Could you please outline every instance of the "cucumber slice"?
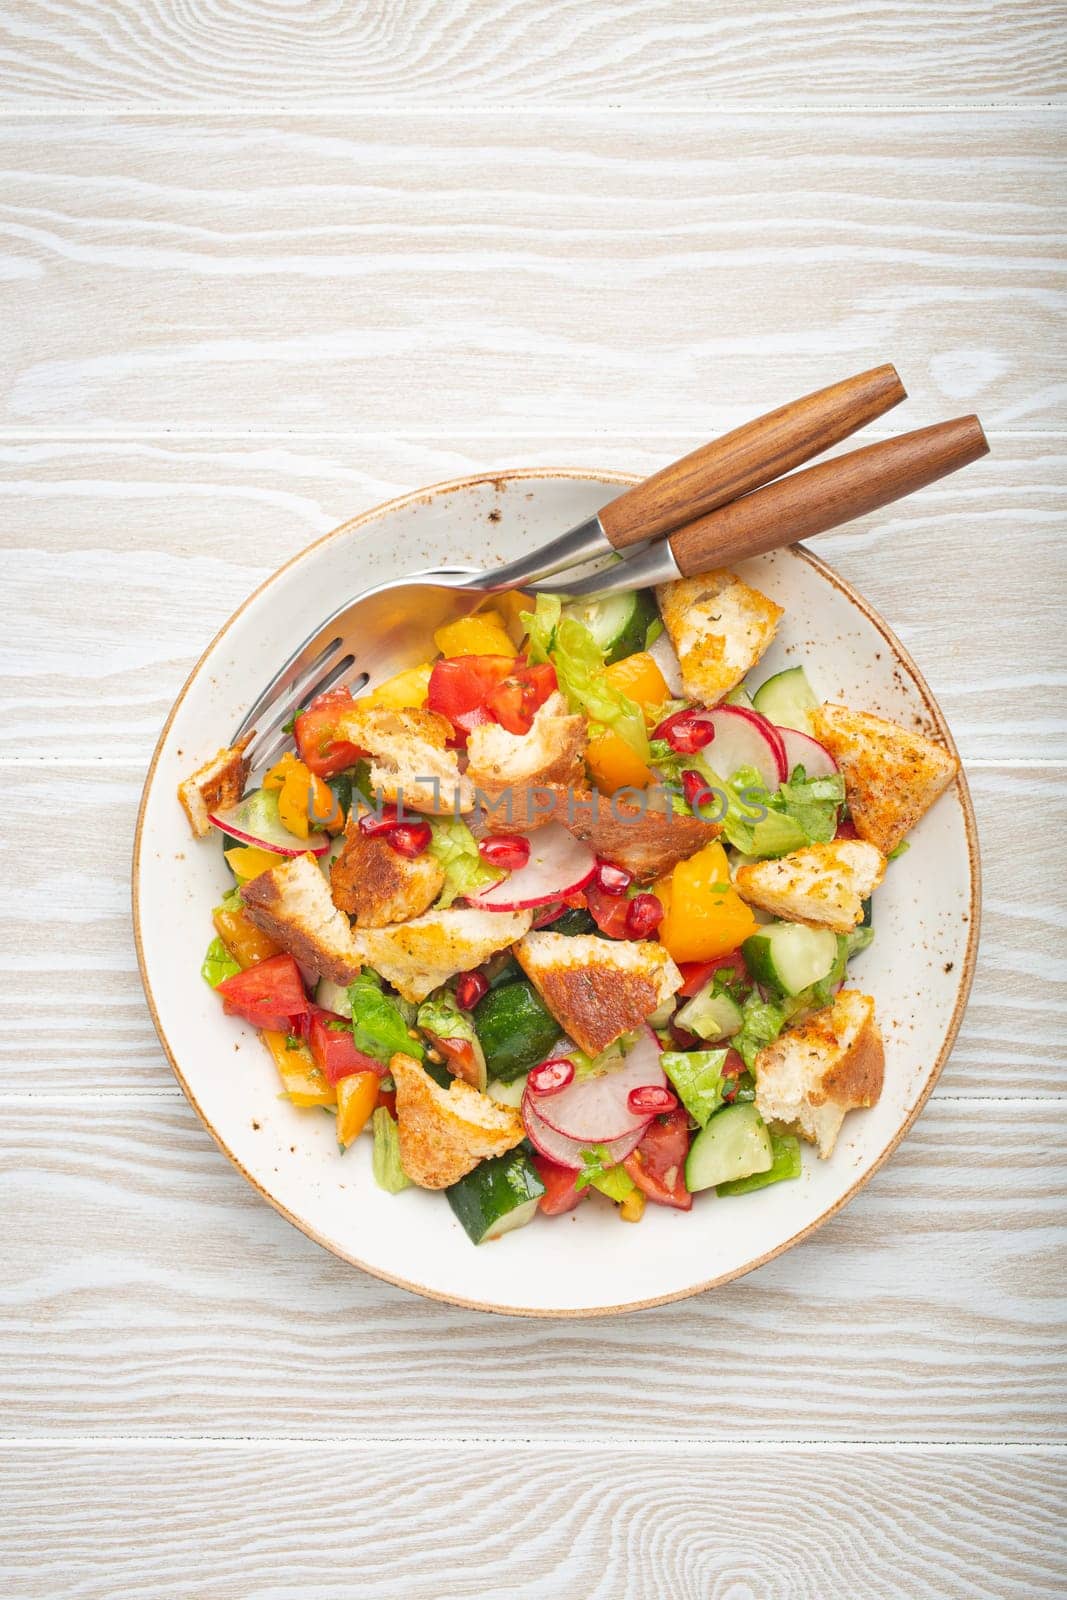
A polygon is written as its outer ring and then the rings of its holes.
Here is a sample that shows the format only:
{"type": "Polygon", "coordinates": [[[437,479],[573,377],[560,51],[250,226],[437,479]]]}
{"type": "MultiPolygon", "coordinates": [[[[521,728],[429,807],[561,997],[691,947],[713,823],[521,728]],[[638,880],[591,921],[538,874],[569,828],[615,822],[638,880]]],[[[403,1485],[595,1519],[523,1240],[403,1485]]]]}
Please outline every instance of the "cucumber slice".
{"type": "Polygon", "coordinates": [[[499,1104],[508,1105],[516,1109],[520,1108],[526,1085],[527,1078],[525,1074],[509,1083],[503,1083],[497,1079],[489,1081],[485,1092],[490,1099],[499,1104]]]}
{"type": "Polygon", "coordinates": [[[561,1034],[559,1026],[528,981],[522,979],[491,990],[473,1011],[474,1026],[484,1052],[489,1076],[510,1083],[544,1059],[561,1034]]]}
{"type": "Polygon", "coordinates": [[[801,667],[794,667],[781,672],[768,679],[756,692],[752,702],[754,709],[778,727],[787,728],[810,735],[811,731],[810,713],[819,703],[801,667]]]}
{"type": "Polygon", "coordinates": [[[764,1172],[756,1173],[748,1177],[731,1180],[717,1186],[717,1194],[721,1196],[743,1194],[783,1181],[800,1178],[802,1170],[802,1164],[799,1139],[791,1135],[781,1135],[770,1132],[773,1158],[771,1167],[764,1172]]]}
{"type": "Polygon", "coordinates": [[[740,1008],[730,995],[722,992],[714,994],[715,979],[713,979],[680,1009],[675,1019],[678,1026],[698,1035],[706,1041],[713,1042],[730,1037],[743,1026],[743,1016],[740,1008]]]}
{"type": "Polygon", "coordinates": [[[522,1151],[516,1150],[482,1163],[446,1191],[452,1210],[476,1246],[532,1221],[545,1189],[534,1167],[522,1151]]]}
{"type": "Polygon", "coordinates": [[[726,1107],[714,1115],[692,1143],[686,1163],[685,1175],[686,1187],[692,1193],[770,1170],[773,1164],[773,1150],[770,1133],[752,1102],[726,1107]]]}
{"type": "Polygon", "coordinates": [[[756,709],[752,698],[743,683],[732,689],[724,698],[724,704],[740,706],[750,710],[756,709]]]}
{"type": "Polygon", "coordinates": [[[749,971],[758,983],[786,996],[795,996],[821,982],[831,974],[838,957],[838,937],[831,930],[775,921],[743,941],[742,952],[749,971]]]}
{"type": "Polygon", "coordinates": [[[575,619],[587,628],[605,655],[605,664],[610,664],[645,648],[649,627],[659,616],[651,590],[635,590],[572,603],[564,607],[561,615],[575,619]]]}
{"type": "Polygon", "coordinates": [[[347,986],[339,985],[326,978],[320,978],[315,991],[315,1004],[326,1010],[350,1019],[352,1014],[352,1007],[347,986]]]}

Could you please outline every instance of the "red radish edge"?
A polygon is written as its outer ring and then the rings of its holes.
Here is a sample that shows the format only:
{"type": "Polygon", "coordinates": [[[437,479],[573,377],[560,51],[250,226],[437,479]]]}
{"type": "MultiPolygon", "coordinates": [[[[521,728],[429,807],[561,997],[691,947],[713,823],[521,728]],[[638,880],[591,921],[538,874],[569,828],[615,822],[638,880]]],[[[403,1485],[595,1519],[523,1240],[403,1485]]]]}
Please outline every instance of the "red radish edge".
{"type": "Polygon", "coordinates": [[[213,826],[245,844],[260,848],[274,854],[294,858],[309,852],[319,858],[330,850],[330,840],[325,834],[311,834],[306,842],[293,838],[292,845],[269,841],[225,820],[225,813],[209,813],[209,820],[213,826]]]}
{"type": "Polygon", "coordinates": [[[551,823],[531,836],[531,851],[528,863],[498,882],[467,898],[468,904],[480,909],[503,911],[531,909],[561,900],[585,887],[596,870],[596,859],[591,850],[558,823],[551,823]]]}
{"type": "Polygon", "coordinates": [[[759,713],[740,706],[721,705],[708,712],[707,716],[715,728],[716,738],[704,750],[708,763],[717,774],[727,782],[740,766],[757,765],[769,790],[774,790],[788,778],[788,766],[785,746],[779,729],[759,713]],[[766,752],[764,759],[737,760],[730,766],[730,770],[722,771],[717,763],[717,752],[728,737],[739,732],[741,724],[761,740],[766,752]]]}
{"type": "MultiPolygon", "coordinates": [[[[527,1135],[540,1154],[559,1165],[575,1171],[582,1167],[581,1152],[589,1147],[591,1141],[577,1141],[561,1135],[545,1123],[529,1095],[523,1095],[522,1114],[527,1135]]],[[[644,1135],[648,1124],[646,1119],[636,1130],[622,1138],[612,1141],[593,1141],[603,1144],[607,1154],[607,1165],[617,1165],[636,1149],[644,1135]]]]}
{"type": "Polygon", "coordinates": [[[778,727],[778,732],[782,740],[789,774],[799,765],[804,767],[807,778],[834,776],[840,771],[837,764],[827,749],[811,736],[797,730],[778,727]]]}

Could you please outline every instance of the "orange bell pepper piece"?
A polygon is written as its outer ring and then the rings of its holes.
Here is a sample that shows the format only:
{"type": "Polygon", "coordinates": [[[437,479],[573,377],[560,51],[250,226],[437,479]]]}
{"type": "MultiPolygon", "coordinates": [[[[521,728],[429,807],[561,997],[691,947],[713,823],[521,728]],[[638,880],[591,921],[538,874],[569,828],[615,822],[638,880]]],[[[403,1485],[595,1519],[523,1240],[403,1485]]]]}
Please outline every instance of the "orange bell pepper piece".
{"type": "Polygon", "coordinates": [[[665,914],[658,930],[658,938],[676,962],[710,960],[733,951],[759,927],[752,911],[731,886],[725,849],[718,841],[713,841],[687,860],[679,863],[670,874],[655,883],[654,891],[664,906],[665,914]]]}
{"type": "Polygon", "coordinates": [[[367,1123],[378,1102],[380,1075],[372,1070],[351,1074],[339,1080],[336,1086],[337,1104],[337,1142],[345,1148],[352,1143],[367,1123]]]}
{"type": "Polygon", "coordinates": [[[247,913],[240,907],[220,906],[214,909],[212,916],[216,931],[233,960],[237,961],[243,970],[281,953],[280,948],[248,918],[247,913]]]}
{"type": "Polygon", "coordinates": [[[603,678],[614,688],[645,708],[660,706],[671,697],[669,687],[654,657],[647,652],[637,652],[604,669],[603,678]]]}
{"type": "Polygon", "coordinates": [[[652,773],[629,744],[617,735],[609,732],[590,740],[586,752],[586,763],[595,787],[603,793],[609,795],[624,787],[645,788],[651,781],[652,773]]]}
{"type": "Polygon", "coordinates": [[[339,833],[345,822],[339,803],[325,781],[312,773],[305,763],[288,751],[266,775],[263,781],[263,789],[278,790],[279,817],[285,828],[296,837],[307,840],[313,818],[316,829],[324,828],[331,833],[339,833]]]}

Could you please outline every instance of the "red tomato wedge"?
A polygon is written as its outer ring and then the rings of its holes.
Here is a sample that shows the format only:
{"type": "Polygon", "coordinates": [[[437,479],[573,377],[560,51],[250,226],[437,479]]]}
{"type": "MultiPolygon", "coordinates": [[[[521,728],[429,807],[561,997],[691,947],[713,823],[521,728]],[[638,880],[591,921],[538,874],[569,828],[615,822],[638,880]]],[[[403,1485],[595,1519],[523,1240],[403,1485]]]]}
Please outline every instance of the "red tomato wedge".
{"type": "Polygon", "coordinates": [[[629,901],[625,894],[619,895],[605,891],[594,878],[584,889],[587,907],[601,933],[609,937],[622,940],[631,937],[628,923],[629,901]]]}
{"type": "Polygon", "coordinates": [[[649,1125],[640,1143],[623,1164],[628,1174],[647,1197],[655,1203],[684,1210],[692,1209],[692,1196],[685,1187],[684,1169],[689,1146],[688,1114],[680,1108],[672,1112],[655,1118],[649,1125]]]}
{"type": "Polygon", "coordinates": [[[345,1018],[313,1005],[306,1026],[308,1044],[315,1062],[330,1084],[335,1084],[341,1079],[359,1072],[374,1071],[380,1078],[387,1070],[385,1064],[365,1054],[355,1046],[350,1022],[345,1018]]]}
{"type": "Polygon", "coordinates": [[[588,1192],[588,1188],[580,1190],[575,1188],[575,1180],[579,1176],[578,1172],[551,1161],[536,1152],[530,1158],[546,1190],[539,1202],[539,1208],[543,1214],[550,1216],[560,1215],[573,1209],[580,1204],[588,1192]]]}
{"type": "Polygon", "coordinates": [[[485,704],[489,695],[513,670],[515,663],[512,657],[482,655],[457,657],[439,660],[432,669],[427,692],[427,708],[445,716],[458,731],[467,735],[475,726],[493,720],[485,704]]]}
{"type": "Polygon", "coordinates": [[[314,699],[306,711],[295,720],[294,733],[300,756],[311,771],[321,778],[328,778],[354,765],[361,757],[362,752],[354,744],[333,738],[340,714],[352,708],[353,700],[347,687],[338,687],[330,690],[314,699]]]}
{"type": "Polygon", "coordinates": [[[555,667],[550,663],[527,666],[520,661],[506,678],[492,690],[487,698],[486,706],[492,717],[508,731],[516,735],[525,735],[530,731],[535,713],[558,687],[555,667]]]}
{"type": "Polygon", "coordinates": [[[739,947],[731,952],[707,961],[680,963],[679,967],[684,981],[679,993],[683,997],[692,998],[702,989],[716,971],[722,968],[732,969],[735,981],[748,980],[747,968],[741,951],[739,947]]]}
{"type": "Polygon", "coordinates": [[[281,953],[230,977],[218,985],[216,991],[222,997],[226,1013],[239,1015],[255,1027],[279,1031],[288,1031],[293,1021],[307,1016],[310,1009],[299,968],[292,956],[281,953]]]}

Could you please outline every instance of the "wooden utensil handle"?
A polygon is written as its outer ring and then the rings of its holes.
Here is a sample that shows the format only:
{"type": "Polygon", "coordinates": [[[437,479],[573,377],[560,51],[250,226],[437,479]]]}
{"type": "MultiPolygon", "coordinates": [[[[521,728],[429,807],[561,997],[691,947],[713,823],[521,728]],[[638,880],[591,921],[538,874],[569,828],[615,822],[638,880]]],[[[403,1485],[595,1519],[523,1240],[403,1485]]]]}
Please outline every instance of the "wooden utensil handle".
{"type": "Polygon", "coordinates": [[[668,541],[679,569],[687,576],[730,564],[822,532],[895,501],[980,458],[990,449],[978,417],[971,415],[924,428],[852,452],[774,482],[720,508],[675,533],[668,541]]]}
{"type": "Polygon", "coordinates": [[[817,391],[742,426],[704,446],[621,494],[598,513],[605,535],[618,550],[668,532],[776,478],[848,436],[905,399],[907,395],[894,366],[886,364],[817,391]]]}

